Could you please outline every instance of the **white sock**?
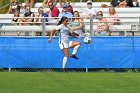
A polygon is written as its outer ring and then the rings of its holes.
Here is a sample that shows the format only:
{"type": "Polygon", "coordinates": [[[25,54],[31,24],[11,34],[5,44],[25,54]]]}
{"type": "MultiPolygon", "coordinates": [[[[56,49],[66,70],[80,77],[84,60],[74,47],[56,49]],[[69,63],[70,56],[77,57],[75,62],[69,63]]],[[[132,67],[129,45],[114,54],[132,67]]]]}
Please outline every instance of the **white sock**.
{"type": "Polygon", "coordinates": [[[81,45],[78,45],[74,47],[72,54],[75,55],[78,50],[80,46],[81,45]]]}
{"type": "Polygon", "coordinates": [[[63,59],[63,68],[67,67],[66,66],[67,60],[69,58],[65,57],[63,59]]]}

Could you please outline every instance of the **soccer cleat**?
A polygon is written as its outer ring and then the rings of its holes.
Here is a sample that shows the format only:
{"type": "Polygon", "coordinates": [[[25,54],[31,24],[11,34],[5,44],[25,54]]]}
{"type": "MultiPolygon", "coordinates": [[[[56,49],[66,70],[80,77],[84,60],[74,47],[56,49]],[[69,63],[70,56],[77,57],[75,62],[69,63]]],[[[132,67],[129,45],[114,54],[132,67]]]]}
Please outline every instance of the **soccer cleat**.
{"type": "Polygon", "coordinates": [[[79,58],[75,56],[77,55],[71,54],[70,57],[73,58],[77,59],[79,58]]]}
{"type": "Polygon", "coordinates": [[[67,73],[69,72],[65,69],[67,68],[62,68],[62,71],[66,73],[67,73]]]}

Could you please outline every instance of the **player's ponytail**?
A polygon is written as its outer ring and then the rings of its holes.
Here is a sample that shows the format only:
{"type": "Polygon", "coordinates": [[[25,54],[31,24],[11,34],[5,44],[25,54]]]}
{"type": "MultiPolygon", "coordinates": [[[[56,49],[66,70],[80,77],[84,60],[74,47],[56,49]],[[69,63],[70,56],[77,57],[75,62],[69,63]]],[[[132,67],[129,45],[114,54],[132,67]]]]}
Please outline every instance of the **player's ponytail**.
{"type": "Polygon", "coordinates": [[[58,23],[58,25],[62,24],[66,19],[69,19],[66,17],[64,15],[58,23]]]}

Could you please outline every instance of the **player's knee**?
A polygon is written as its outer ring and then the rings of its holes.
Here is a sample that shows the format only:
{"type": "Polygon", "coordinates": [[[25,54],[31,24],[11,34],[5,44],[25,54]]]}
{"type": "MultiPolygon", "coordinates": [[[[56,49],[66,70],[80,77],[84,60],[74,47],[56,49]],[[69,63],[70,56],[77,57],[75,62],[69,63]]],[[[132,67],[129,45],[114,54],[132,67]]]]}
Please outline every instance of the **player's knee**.
{"type": "Polygon", "coordinates": [[[64,56],[68,58],[69,56],[70,55],[66,55],[64,56]]]}

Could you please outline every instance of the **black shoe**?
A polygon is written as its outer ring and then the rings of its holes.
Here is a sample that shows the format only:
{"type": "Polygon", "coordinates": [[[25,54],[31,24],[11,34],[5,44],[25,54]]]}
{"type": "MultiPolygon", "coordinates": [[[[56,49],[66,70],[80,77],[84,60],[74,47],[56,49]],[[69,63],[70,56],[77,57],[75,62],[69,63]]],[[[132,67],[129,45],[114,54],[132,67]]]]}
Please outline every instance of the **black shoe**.
{"type": "Polygon", "coordinates": [[[69,72],[65,69],[67,68],[62,68],[62,71],[66,73],[67,73],[69,72]]]}
{"type": "Polygon", "coordinates": [[[71,54],[70,57],[73,58],[77,59],[79,58],[75,56],[77,55],[71,54]]]}

